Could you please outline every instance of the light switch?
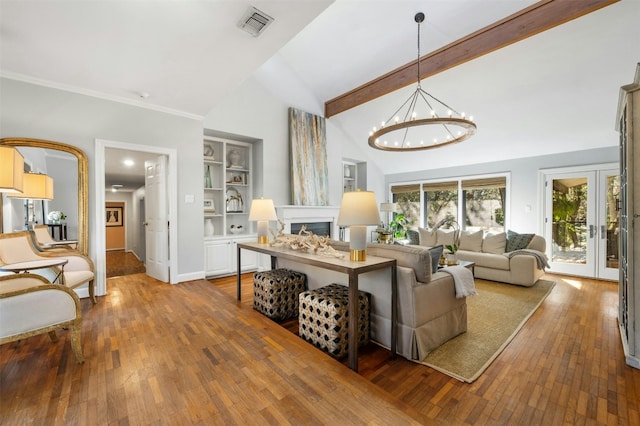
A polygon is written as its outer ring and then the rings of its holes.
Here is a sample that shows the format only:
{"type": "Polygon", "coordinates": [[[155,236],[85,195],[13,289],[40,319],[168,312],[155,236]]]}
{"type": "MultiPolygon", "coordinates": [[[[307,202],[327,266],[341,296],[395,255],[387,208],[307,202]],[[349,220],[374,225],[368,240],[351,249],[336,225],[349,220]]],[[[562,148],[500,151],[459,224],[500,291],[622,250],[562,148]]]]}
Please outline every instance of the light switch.
{"type": "Polygon", "coordinates": [[[526,204],[528,205],[525,205],[525,213],[531,213],[532,209],[532,206],[530,204],[526,204]]]}
{"type": "Polygon", "coordinates": [[[188,204],[193,204],[195,201],[195,196],[192,194],[186,194],[185,197],[185,203],[188,204]]]}

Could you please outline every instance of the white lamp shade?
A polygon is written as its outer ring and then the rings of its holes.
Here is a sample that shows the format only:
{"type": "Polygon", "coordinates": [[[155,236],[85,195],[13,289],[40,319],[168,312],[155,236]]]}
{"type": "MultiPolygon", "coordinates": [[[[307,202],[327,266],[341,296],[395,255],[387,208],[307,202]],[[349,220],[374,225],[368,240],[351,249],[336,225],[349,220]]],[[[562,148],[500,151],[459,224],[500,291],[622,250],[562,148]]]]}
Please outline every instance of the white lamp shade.
{"type": "Polygon", "coordinates": [[[7,196],[12,198],[33,199],[52,200],[54,197],[54,188],[53,179],[45,174],[29,173],[25,173],[23,180],[23,189],[22,193],[8,194],[7,196]]]}
{"type": "Polygon", "coordinates": [[[383,212],[396,212],[396,203],[381,203],[380,206],[380,211],[383,212]]]}
{"type": "Polygon", "coordinates": [[[0,192],[13,193],[21,193],[23,189],[24,161],[23,157],[14,147],[0,147],[0,192]]]}
{"type": "Polygon", "coordinates": [[[249,221],[262,221],[277,220],[277,217],[273,200],[261,198],[252,200],[249,216],[249,221]]]}
{"type": "Polygon", "coordinates": [[[377,207],[378,205],[375,198],[375,194],[369,191],[344,192],[337,222],[339,226],[378,225],[380,221],[380,215],[377,207]]]}

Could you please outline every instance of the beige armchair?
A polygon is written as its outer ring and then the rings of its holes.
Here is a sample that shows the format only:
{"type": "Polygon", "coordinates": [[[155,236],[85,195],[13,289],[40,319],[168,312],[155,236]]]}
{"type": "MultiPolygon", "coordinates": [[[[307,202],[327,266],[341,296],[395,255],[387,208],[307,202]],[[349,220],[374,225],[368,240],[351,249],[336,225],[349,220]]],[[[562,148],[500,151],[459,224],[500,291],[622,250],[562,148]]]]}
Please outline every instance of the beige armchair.
{"type": "Polygon", "coordinates": [[[59,252],[73,250],[77,249],[77,241],[57,241],[52,238],[47,225],[35,225],[30,232],[34,246],[39,252],[59,252]]]}
{"type": "Polygon", "coordinates": [[[90,258],[75,251],[53,252],[38,252],[28,231],[21,231],[12,233],[0,234],[0,265],[42,260],[55,258],[68,260],[66,264],[60,267],[54,267],[32,270],[32,273],[42,276],[54,283],[60,274],[61,282],[67,287],[72,289],[88,283],[89,296],[93,304],[97,303],[95,296],[95,285],[94,281],[95,273],[94,265],[90,258]]]}
{"type": "Polygon", "coordinates": [[[80,301],[75,292],[63,286],[52,284],[44,278],[38,275],[28,273],[0,276],[0,344],[6,343],[27,338],[47,332],[53,342],[57,341],[56,330],[63,327],[69,329],[71,333],[71,346],[79,364],[84,362],[81,341],[81,325],[82,321],[80,301]]]}

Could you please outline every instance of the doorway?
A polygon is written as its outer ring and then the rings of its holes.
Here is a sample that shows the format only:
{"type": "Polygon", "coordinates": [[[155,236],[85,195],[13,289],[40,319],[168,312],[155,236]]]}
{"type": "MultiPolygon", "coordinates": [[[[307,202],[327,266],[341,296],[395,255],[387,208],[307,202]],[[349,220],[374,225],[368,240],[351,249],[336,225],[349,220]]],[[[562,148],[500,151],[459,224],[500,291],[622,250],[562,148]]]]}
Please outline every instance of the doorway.
{"type": "MultiPolygon", "coordinates": [[[[166,173],[167,177],[166,194],[167,225],[171,224],[177,215],[177,150],[158,147],[125,143],[98,139],[96,143],[96,158],[103,161],[96,161],[95,172],[95,216],[94,231],[97,253],[106,253],[105,229],[106,211],[105,213],[106,193],[105,189],[109,189],[106,184],[105,153],[107,149],[116,149],[142,153],[150,158],[166,157],[166,173]]],[[[174,284],[178,282],[177,271],[177,228],[169,225],[166,241],[162,242],[165,246],[167,275],[167,282],[174,284]]],[[[99,254],[96,258],[96,288],[97,294],[106,294],[107,289],[106,274],[106,256],[99,254]]],[[[144,228],[144,223],[141,219],[139,205],[145,201],[143,195],[130,202],[131,210],[136,210],[129,222],[132,226],[125,228],[128,235],[134,227],[144,228]]],[[[144,240],[139,234],[145,231],[143,229],[131,238],[135,245],[144,240]]],[[[138,255],[146,256],[149,251],[146,246],[143,250],[137,251],[138,255]]]]}
{"type": "Polygon", "coordinates": [[[611,280],[618,280],[618,233],[619,219],[618,204],[620,183],[618,169],[613,165],[589,166],[591,167],[547,170],[541,172],[544,190],[544,236],[547,241],[547,255],[550,261],[550,272],[611,280]]]}

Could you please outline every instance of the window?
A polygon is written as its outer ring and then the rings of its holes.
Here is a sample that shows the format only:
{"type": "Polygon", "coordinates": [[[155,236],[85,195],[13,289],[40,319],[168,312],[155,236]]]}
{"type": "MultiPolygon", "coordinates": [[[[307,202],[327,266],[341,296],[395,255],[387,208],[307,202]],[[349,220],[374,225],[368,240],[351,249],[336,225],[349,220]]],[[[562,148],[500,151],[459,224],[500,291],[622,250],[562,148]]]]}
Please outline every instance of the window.
{"type": "Polygon", "coordinates": [[[452,219],[459,223],[461,229],[473,231],[481,230],[495,232],[501,232],[505,230],[506,217],[507,175],[502,176],[480,177],[452,179],[439,182],[425,182],[391,186],[393,202],[397,203],[397,213],[402,214],[407,218],[410,226],[423,226],[427,228],[432,228],[440,221],[447,218],[452,219]]]}
{"type": "Polygon", "coordinates": [[[420,184],[413,184],[409,185],[391,186],[392,200],[396,205],[396,212],[394,216],[402,213],[407,221],[409,227],[416,227],[420,225],[420,184]]]}
{"type": "Polygon", "coordinates": [[[450,218],[458,222],[458,181],[449,181],[445,182],[426,183],[422,185],[424,196],[424,203],[423,216],[425,227],[430,228],[443,219],[450,218]]]}
{"type": "Polygon", "coordinates": [[[461,180],[463,209],[465,218],[463,228],[467,230],[474,231],[480,230],[489,231],[500,232],[504,231],[505,219],[506,177],[501,177],[465,180],[461,180]]]}

